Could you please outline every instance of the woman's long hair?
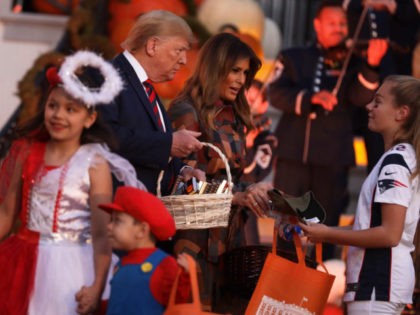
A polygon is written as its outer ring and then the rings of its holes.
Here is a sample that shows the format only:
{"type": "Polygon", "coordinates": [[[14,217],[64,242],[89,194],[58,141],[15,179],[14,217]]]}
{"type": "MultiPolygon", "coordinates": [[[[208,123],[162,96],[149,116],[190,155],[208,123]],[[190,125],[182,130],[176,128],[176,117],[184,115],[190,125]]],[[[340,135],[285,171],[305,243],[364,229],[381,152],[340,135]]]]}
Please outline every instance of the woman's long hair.
{"type": "Polygon", "coordinates": [[[210,38],[201,48],[198,59],[195,72],[186,83],[185,87],[173,102],[187,98],[191,99],[193,104],[199,115],[202,126],[207,132],[214,128],[214,119],[217,109],[215,105],[220,99],[220,86],[234,66],[237,61],[241,59],[250,59],[250,68],[246,75],[246,82],[239,92],[236,99],[233,103],[234,109],[236,114],[248,131],[253,129],[250,111],[244,92],[250,86],[255,75],[261,66],[261,62],[252,49],[237,37],[228,33],[220,33],[210,38]]]}
{"type": "Polygon", "coordinates": [[[386,78],[384,82],[390,82],[392,86],[390,91],[393,96],[393,103],[397,108],[405,105],[409,107],[409,114],[406,120],[401,127],[393,142],[395,144],[405,142],[412,144],[415,150],[416,155],[417,167],[412,176],[414,177],[420,174],[420,79],[404,75],[391,75],[386,78]]]}

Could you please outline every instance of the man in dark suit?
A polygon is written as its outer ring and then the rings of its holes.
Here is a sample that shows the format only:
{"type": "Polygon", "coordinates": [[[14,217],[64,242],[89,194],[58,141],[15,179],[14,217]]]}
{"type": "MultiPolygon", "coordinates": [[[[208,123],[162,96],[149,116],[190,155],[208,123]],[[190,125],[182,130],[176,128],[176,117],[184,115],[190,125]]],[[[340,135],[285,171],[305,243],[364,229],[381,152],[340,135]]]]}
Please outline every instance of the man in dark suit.
{"type": "Polygon", "coordinates": [[[173,183],[176,175],[180,173],[185,176],[195,176],[203,180],[204,174],[197,170],[184,166],[178,158],[188,156],[191,152],[201,149],[201,143],[196,139],[201,133],[184,130],[173,132],[165,109],[154,91],[152,83],[162,82],[172,80],[179,69],[186,64],[186,53],[194,39],[191,29],[181,17],[169,12],[160,10],[149,12],[139,17],[129,33],[125,41],[121,45],[125,50],[112,60],[112,64],[117,68],[125,83],[124,89],[113,103],[102,106],[101,111],[105,120],[112,128],[116,134],[119,141],[119,148],[118,153],[129,160],[136,169],[137,175],[151,193],[156,194],[159,174],[163,171],[165,175],[161,183],[162,196],[168,194],[173,183]]]}
{"type": "MultiPolygon", "coordinates": [[[[353,58],[344,77],[343,82],[337,92],[334,91],[343,63],[339,53],[330,55],[331,48],[341,44],[346,38],[348,33],[346,14],[341,6],[341,1],[323,1],[320,6],[313,21],[317,39],[315,43],[307,47],[287,49],[280,54],[279,59],[283,66],[282,74],[269,85],[268,96],[271,104],[284,112],[275,133],[278,138],[277,162],[275,180],[275,187],[290,195],[299,196],[309,190],[313,191],[317,199],[325,208],[327,213],[326,224],[335,226],[338,222],[340,214],[346,209],[348,170],[355,163],[353,146],[352,111],[357,106],[363,106],[369,102],[379,84],[379,74],[377,68],[387,48],[386,41],[378,39],[371,41],[366,64],[353,58]]],[[[324,258],[332,258],[334,249],[330,247],[324,254],[324,258]]]]}

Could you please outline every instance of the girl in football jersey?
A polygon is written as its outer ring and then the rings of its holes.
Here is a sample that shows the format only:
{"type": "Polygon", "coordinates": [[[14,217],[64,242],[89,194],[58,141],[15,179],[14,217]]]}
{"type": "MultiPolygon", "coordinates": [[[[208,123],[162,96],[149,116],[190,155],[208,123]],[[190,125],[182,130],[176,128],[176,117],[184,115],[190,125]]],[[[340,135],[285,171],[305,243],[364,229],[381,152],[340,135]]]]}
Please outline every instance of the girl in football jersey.
{"type": "Polygon", "coordinates": [[[385,152],[365,181],[361,189],[353,227],[349,228],[328,227],[321,224],[300,225],[311,242],[325,242],[350,246],[347,257],[346,288],[344,299],[347,304],[348,314],[401,314],[405,304],[411,303],[415,280],[413,261],[410,253],[414,250],[413,240],[419,216],[420,202],[419,180],[420,146],[420,80],[413,77],[396,75],[387,77],[378,90],[373,100],[366,106],[369,118],[368,128],[382,135],[385,145],[385,152]]]}

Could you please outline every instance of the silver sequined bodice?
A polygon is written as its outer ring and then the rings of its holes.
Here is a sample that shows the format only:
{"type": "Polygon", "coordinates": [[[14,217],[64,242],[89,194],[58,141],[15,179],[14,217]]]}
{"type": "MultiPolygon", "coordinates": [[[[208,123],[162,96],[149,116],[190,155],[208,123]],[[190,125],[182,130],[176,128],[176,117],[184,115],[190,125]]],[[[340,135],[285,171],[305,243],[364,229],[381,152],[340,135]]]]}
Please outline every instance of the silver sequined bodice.
{"type": "Polygon", "coordinates": [[[42,237],[54,240],[66,240],[78,242],[87,242],[91,239],[90,232],[89,186],[90,188],[89,169],[95,156],[96,152],[92,146],[82,146],[68,162],[67,164],[60,167],[49,170],[41,170],[42,174],[32,188],[29,206],[29,213],[28,228],[41,233],[42,237]],[[54,210],[56,207],[56,202],[58,202],[57,206],[56,233],[53,233],[54,215],[54,210]],[[61,196],[57,199],[57,194],[61,186],[61,196]]]}
{"type": "Polygon", "coordinates": [[[89,201],[90,180],[89,173],[89,167],[95,167],[96,162],[106,160],[110,167],[111,171],[118,180],[126,185],[146,190],[145,186],[137,179],[135,169],[128,161],[117,155],[110,152],[108,148],[99,144],[86,144],[81,146],[66,164],[60,167],[48,170],[42,168],[38,177],[31,189],[28,207],[28,229],[39,232],[43,241],[87,243],[91,241],[90,221],[91,217],[89,201]],[[56,208],[56,220],[53,219],[56,208]],[[54,232],[54,221],[57,229],[54,232]]]}

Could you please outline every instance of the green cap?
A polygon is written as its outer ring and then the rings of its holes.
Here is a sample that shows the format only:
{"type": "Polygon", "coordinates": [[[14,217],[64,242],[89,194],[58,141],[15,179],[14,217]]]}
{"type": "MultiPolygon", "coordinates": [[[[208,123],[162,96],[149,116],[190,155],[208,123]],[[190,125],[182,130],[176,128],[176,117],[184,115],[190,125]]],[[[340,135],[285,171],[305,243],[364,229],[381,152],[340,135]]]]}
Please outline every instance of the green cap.
{"type": "Polygon", "coordinates": [[[311,222],[316,223],[320,223],[324,222],[326,215],[325,211],[323,207],[316,199],[312,191],[308,191],[303,196],[297,197],[285,196],[279,189],[273,189],[267,192],[272,202],[272,208],[275,212],[279,212],[283,214],[297,217],[301,222],[305,223],[311,222]]]}

